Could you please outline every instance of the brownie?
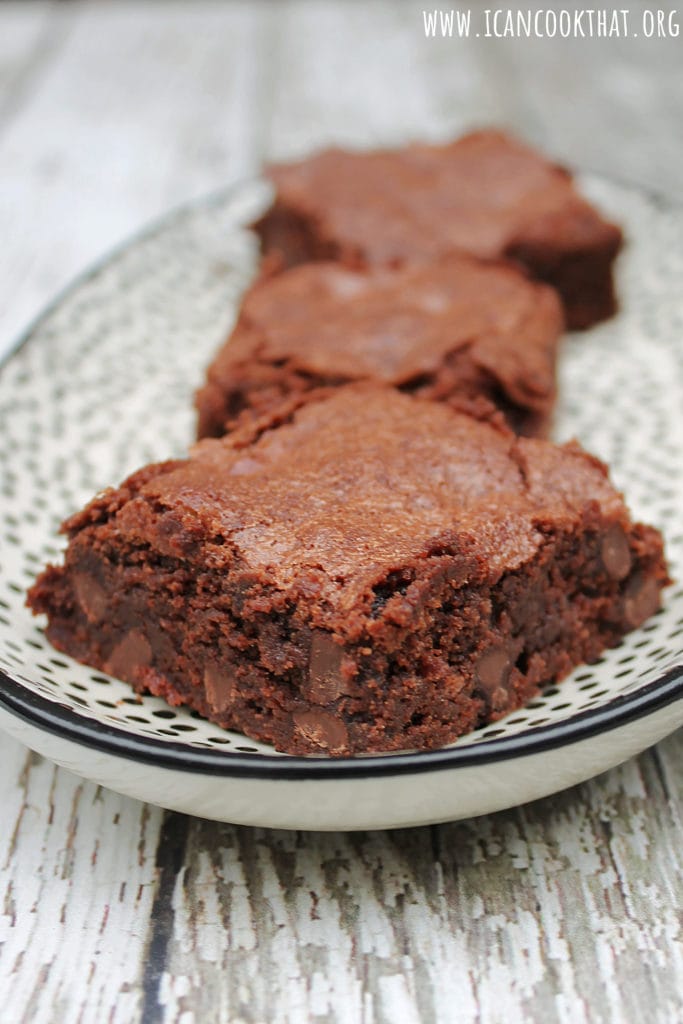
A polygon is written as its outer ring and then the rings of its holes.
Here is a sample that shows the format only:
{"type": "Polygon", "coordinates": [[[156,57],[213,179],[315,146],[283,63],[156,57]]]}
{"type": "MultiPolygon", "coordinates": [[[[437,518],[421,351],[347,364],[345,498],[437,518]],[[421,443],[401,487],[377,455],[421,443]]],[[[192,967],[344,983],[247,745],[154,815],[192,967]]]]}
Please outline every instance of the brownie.
{"type": "Polygon", "coordinates": [[[562,298],[569,327],[584,328],[611,315],[616,309],[611,267],[623,239],[619,228],[606,220],[577,193],[569,172],[509,135],[491,130],[472,133],[445,145],[414,144],[395,150],[362,152],[328,149],[299,162],[272,166],[266,170],[276,189],[275,202],[256,225],[264,253],[285,265],[330,258],[351,265],[398,265],[419,260],[432,260],[454,250],[486,258],[509,258],[522,264],[532,275],[555,286],[562,298]]]}
{"type": "Polygon", "coordinates": [[[46,568],[29,593],[30,606],[48,616],[47,635],[56,648],[176,704],[187,704],[218,723],[291,753],[345,755],[359,752],[439,747],[525,703],[544,684],[561,679],[577,663],[591,660],[657,611],[667,576],[661,537],[654,528],[633,523],[604,466],[577,446],[517,437],[505,428],[389,388],[362,383],[331,390],[292,412],[287,422],[201,441],[188,459],[149,466],[100,496],[63,525],[70,539],[63,566],[46,568]]]}
{"type": "Polygon", "coordinates": [[[552,288],[533,282],[509,265],[484,263],[470,257],[454,255],[432,265],[358,271],[330,262],[308,263],[258,281],[246,295],[234,331],[209,368],[206,382],[196,396],[200,436],[220,436],[246,418],[268,413],[284,399],[298,398],[320,387],[366,379],[439,400],[458,400],[461,404],[486,400],[502,410],[513,430],[530,436],[548,433],[555,397],[555,360],[563,322],[560,304],[552,288]]]}

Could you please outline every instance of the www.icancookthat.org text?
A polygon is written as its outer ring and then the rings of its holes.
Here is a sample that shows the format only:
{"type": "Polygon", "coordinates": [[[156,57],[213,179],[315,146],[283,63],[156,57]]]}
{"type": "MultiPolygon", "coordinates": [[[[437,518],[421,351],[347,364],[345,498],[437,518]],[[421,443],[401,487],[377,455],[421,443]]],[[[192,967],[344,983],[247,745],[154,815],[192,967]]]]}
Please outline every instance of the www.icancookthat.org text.
{"type": "Polygon", "coordinates": [[[629,9],[600,8],[596,9],[543,8],[535,9],[494,8],[490,9],[451,8],[434,8],[422,10],[425,36],[429,38],[608,38],[671,38],[678,37],[680,28],[677,10],[639,9],[633,12],[629,9]]]}

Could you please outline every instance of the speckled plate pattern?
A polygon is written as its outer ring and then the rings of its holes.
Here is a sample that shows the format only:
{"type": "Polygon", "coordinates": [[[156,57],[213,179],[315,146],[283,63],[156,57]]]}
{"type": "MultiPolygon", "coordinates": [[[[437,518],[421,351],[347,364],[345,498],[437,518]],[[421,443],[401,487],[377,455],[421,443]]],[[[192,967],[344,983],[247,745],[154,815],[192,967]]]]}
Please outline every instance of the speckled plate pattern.
{"type": "Polygon", "coordinates": [[[568,680],[546,690],[523,709],[436,752],[337,759],[289,757],[150,696],[139,699],[126,684],[85,667],[52,649],[24,604],[26,589],[45,562],[60,558],[59,522],[94,494],[145,463],[183,454],[194,435],[193,393],[212,354],[232,325],[240,295],[255,269],[256,244],[246,226],[268,199],[264,183],[250,182],[170,214],[80,278],[34,323],[0,373],[0,725],[49,757],[114,788],[160,804],[228,820],[296,827],[344,828],[410,824],[491,810],[553,791],[614,764],[683,723],[683,231],[683,211],[641,191],[596,177],[583,177],[582,188],[624,228],[628,243],[617,268],[622,311],[612,321],[566,341],[560,368],[561,401],[554,435],[560,441],[574,436],[608,463],[634,514],[664,531],[674,585],[665,592],[665,608],[595,665],[579,667],[568,680]],[[571,770],[545,772],[542,786],[510,787],[515,767],[561,750],[571,770]],[[476,775],[484,795],[477,804],[458,795],[458,771],[476,775]],[[424,773],[435,781],[431,802],[424,800],[424,773]],[[279,783],[295,786],[285,811],[279,783]],[[412,799],[406,780],[423,778],[412,799]],[[403,779],[392,799],[386,780],[403,779]],[[335,784],[337,795],[331,803],[323,788],[335,784]],[[310,797],[316,784],[327,807],[310,797]],[[582,749],[580,766],[567,752],[582,749]],[[245,779],[256,785],[246,800],[245,779]]]}

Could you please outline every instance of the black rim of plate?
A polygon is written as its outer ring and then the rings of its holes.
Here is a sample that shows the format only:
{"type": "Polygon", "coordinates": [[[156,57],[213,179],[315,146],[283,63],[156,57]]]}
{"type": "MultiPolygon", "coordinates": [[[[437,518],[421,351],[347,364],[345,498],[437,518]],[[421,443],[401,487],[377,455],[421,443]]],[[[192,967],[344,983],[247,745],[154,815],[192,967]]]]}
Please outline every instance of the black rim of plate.
{"type": "Polygon", "coordinates": [[[196,774],[276,780],[327,780],[400,775],[479,766],[535,754],[580,742],[646,717],[683,699],[683,666],[677,666],[661,677],[632,694],[616,698],[601,709],[588,710],[559,723],[543,726],[511,736],[461,747],[449,747],[431,751],[362,755],[347,758],[309,757],[223,752],[129,733],[75,712],[71,708],[38,695],[0,671],[0,707],[32,726],[78,744],[133,761],[196,774]]]}
{"type": "MultiPolygon", "coordinates": [[[[70,707],[37,694],[0,670],[0,708],[35,728],[101,752],[158,767],[201,774],[276,780],[344,779],[408,774],[477,766],[535,754],[585,740],[653,714],[683,698],[683,665],[676,665],[659,678],[629,694],[615,698],[602,708],[588,709],[561,722],[548,724],[507,737],[497,738],[462,747],[453,746],[431,751],[389,753],[338,758],[256,754],[206,749],[131,733],[74,711],[70,707]]],[[[104,254],[62,289],[19,337],[0,364],[0,374],[14,355],[32,340],[39,326],[88,280],[114,262],[125,250],[166,228],[194,210],[225,202],[249,184],[254,185],[253,179],[235,183],[201,198],[182,204],[156,218],[104,254]]],[[[614,183],[641,193],[661,208],[679,204],[642,186],[611,179],[614,183]]]]}

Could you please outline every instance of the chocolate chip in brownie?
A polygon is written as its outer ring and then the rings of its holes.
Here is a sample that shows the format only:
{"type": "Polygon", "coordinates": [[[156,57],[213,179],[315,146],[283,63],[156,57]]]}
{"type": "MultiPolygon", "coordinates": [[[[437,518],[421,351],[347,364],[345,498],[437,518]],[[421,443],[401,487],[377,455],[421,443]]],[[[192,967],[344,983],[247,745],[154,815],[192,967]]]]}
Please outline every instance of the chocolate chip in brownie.
{"type": "Polygon", "coordinates": [[[660,588],[656,579],[644,575],[643,571],[637,571],[629,581],[624,592],[624,616],[628,624],[632,629],[638,627],[655,613],[659,607],[660,601],[660,588]]]}
{"type": "Polygon", "coordinates": [[[293,716],[293,722],[295,729],[308,741],[323,750],[334,753],[343,751],[347,747],[348,741],[347,729],[343,721],[331,712],[323,709],[296,711],[293,716]]]}
{"type": "Polygon", "coordinates": [[[111,652],[108,663],[108,670],[111,674],[127,681],[136,678],[138,670],[150,665],[153,656],[151,645],[140,629],[132,629],[124,635],[111,652]]]}
{"type": "Polygon", "coordinates": [[[74,574],[73,585],[76,598],[83,612],[90,623],[97,623],[105,617],[109,604],[109,600],[104,589],[91,573],[79,572],[74,574]]]}
{"type": "Polygon", "coordinates": [[[609,576],[617,581],[624,580],[631,570],[632,559],[627,537],[623,528],[620,524],[614,523],[607,530],[602,540],[600,551],[602,563],[609,576]]]}
{"type": "Polygon", "coordinates": [[[475,678],[479,688],[489,694],[499,687],[506,685],[514,660],[514,653],[508,645],[502,644],[490,648],[480,655],[475,666],[475,678]]]}
{"type": "Polygon", "coordinates": [[[475,664],[475,676],[476,688],[485,699],[488,707],[491,711],[500,711],[508,705],[510,697],[508,687],[510,674],[514,664],[516,647],[503,643],[489,648],[480,655],[475,664]]]}
{"type": "Polygon", "coordinates": [[[234,673],[226,662],[219,664],[209,664],[205,667],[203,677],[207,701],[212,711],[216,713],[224,712],[233,704],[236,690],[234,673]]]}
{"type": "Polygon", "coordinates": [[[343,655],[343,649],[325,632],[314,629],[312,637],[306,693],[307,698],[316,704],[326,705],[336,700],[345,692],[345,685],[341,670],[343,655]]]}

